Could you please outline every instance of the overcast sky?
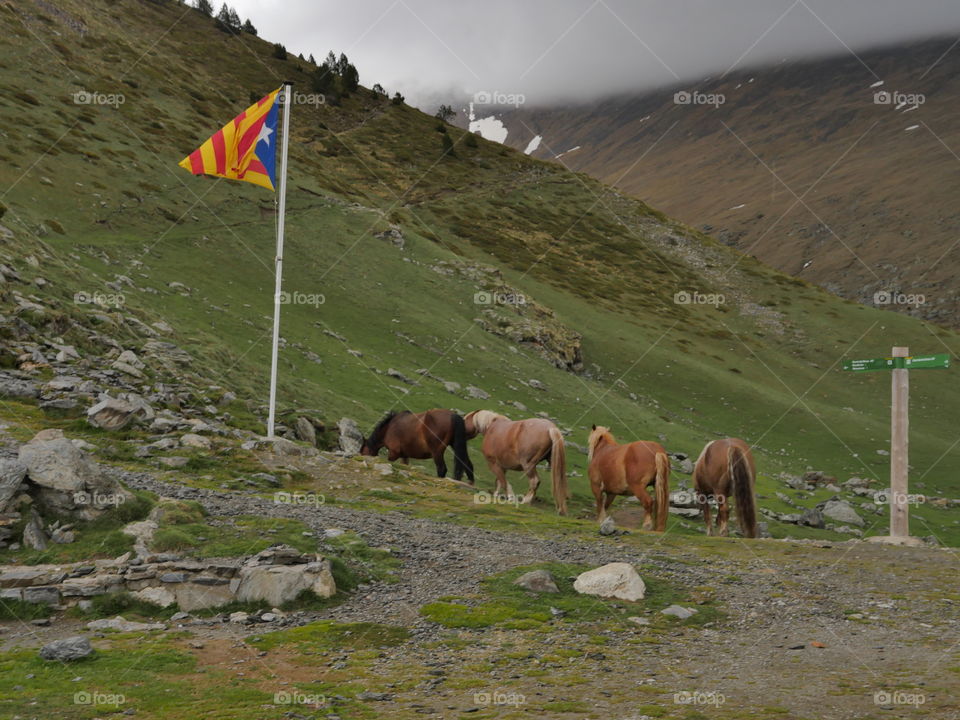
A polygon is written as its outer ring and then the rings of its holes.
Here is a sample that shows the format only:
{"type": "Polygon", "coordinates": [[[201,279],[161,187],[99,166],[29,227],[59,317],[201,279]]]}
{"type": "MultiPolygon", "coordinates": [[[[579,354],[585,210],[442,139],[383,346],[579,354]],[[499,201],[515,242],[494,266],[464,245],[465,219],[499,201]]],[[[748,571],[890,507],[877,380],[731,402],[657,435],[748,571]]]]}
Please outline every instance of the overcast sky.
{"type": "Polygon", "coordinates": [[[560,99],[585,99],[627,90],[651,88],[787,58],[861,50],[872,46],[960,31],[960,0],[589,0],[231,0],[241,17],[249,17],[265,39],[284,43],[289,51],[322,58],[330,50],[345,52],[358,68],[364,86],[381,83],[391,94],[399,89],[409,101],[431,111],[439,100],[452,101],[459,108],[477,91],[524,94],[527,104],[545,104],[560,99]]]}

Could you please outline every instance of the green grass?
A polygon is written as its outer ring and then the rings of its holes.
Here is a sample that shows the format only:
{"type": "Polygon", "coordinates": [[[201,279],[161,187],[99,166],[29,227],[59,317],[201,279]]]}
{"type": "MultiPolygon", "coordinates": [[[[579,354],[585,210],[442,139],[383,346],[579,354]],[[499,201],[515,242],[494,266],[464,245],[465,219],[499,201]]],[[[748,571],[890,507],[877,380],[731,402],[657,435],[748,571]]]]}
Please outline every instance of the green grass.
{"type": "MultiPolygon", "coordinates": [[[[287,544],[303,552],[317,552],[317,541],[311,534],[305,537],[304,532],[310,532],[302,522],[283,518],[272,518],[256,516],[238,516],[212,519],[207,522],[177,522],[164,520],[154,535],[152,549],[159,552],[176,552],[199,558],[239,556],[257,553],[274,544],[287,544]]],[[[187,514],[179,514],[172,519],[193,519],[187,514]]]]}
{"type": "MultiPolygon", "coordinates": [[[[546,563],[541,565],[521,567],[484,579],[481,593],[476,597],[446,598],[424,605],[420,611],[426,618],[450,628],[473,628],[500,627],[506,629],[547,631],[554,618],[551,607],[564,613],[557,621],[565,623],[597,623],[620,627],[631,626],[625,618],[658,611],[674,603],[688,602],[686,596],[667,582],[641,571],[647,590],[645,598],[637,603],[612,599],[602,599],[578,593],[573,589],[573,581],[577,575],[590,568],[560,563],[546,563]],[[514,584],[519,576],[533,569],[545,569],[551,572],[559,589],[559,593],[532,593],[514,584]]],[[[698,614],[681,623],[691,625],[701,625],[720,618],[720,611],[711,604],[697,606],[698,614]]],[[[655,614],[649,618],[658,628],[682,621],[655,614]]]]}
{"type": "MultiPolygon", "coordinates": [[[[154,504],[154,495],[145,491],[131,490],[135,498],[108,510],[99,518],[93,521],[75,523],[75,542],[67,544],[49,543],[47,550],[34,550],[24,547],[18,550],[0,549],[0,563],[16,562],[29,565],[78,562],[102,558],[115,558],[133,549],[133,538],[119,531],[126,523],[145,518],[154,504]]],[[[17,528],[22,528],[24,520],[17,528]]]]}
{"type": "Polygon", "coordinates": [[[405,628],[373,623],[340,623],[328,620],[321,620],[294,628],[250,636],[246,639],[247,643],[261,650],[271,650],[281,646],[316,652],[347,649],[355,650],[396,646],[406,641],[410,632],[405,628]]]}

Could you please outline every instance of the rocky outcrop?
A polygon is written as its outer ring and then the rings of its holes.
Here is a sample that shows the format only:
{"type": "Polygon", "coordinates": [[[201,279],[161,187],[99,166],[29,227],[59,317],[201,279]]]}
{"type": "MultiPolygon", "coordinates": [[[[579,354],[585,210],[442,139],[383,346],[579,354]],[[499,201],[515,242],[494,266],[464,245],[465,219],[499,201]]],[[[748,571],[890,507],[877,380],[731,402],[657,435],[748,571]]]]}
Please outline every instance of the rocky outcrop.
{"type": "Polygon", "coordinates": [[[165,555],[152,555],[145,558],[131,558],[131,552],[115,559],[63,565],[0,566],[0,599],[60,606],[71,606],[85,599],[114,592],[127,591],[142,600],[164,607],[176,604],[186,612],[225,605],[235,600],[261,601],[275,608],[293,600],[307,589],[322,597],[332,597],[337,591],[329,560],[317,554],[303,554],[291,547],[282,545],[269,548],[251,557],[194,560],[165,555]]]}

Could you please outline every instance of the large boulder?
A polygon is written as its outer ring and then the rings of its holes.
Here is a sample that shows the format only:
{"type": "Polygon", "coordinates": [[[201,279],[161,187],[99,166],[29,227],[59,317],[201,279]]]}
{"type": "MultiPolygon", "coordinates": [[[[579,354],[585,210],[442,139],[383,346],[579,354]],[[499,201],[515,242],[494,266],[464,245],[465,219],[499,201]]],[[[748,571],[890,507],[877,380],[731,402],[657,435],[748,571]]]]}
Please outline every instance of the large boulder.
{"type": "Polygon", "coordinates": [[[855,525],[858,527],[863,527],[865,523],[855,510],[851,504],[843,500],[829,500],[824,503],[820,509],[824,517],[843,524],[855,525]]]}
{"type": "Polygon", "coordinates": [[[296,598],[303,590],[311,590],[322,598],[330,597],[336,593],[336,586],[331,571],[331,563],[325,559],[304,564],[292,565],[248,565],[241,568],[236,593],[236,599],[241,602],[260,601],[268,603],[273,607],[277,607],[296,598]]]}
{"type": "Polygon", "coordinates": [[[85,490],[88,485],[96,484],[98,473],[95,465],[71,441],[66,438],[61,430],[47,429],[40,432],[19,449],[19,460],[26,468],[30,481],[41,487],[64,492],[77,492],[85,490]]]}
{"type": "Polygon", "coordinates": [[[92,520],[102,515],[106,510],[132,500],[133,495],[114,480],[101,472],[96,464],[87,457],[82,450],[64,436],[62,430],[48,429],[40,432],[19,450],[19,460],[27,468],[27,478],[32,486],[29,491],[35,495],[40,505],[55,514],[72,516],[84,520],[92,520]]]}
{"type": "Polygon", "coordinates": [[[93,649],[88,639],[82,636],[75,636],[56,640],[43,646],[40,651],[40,656],[43,660],[65,662],[78,660],[89,656],[93,653],[93,649]]]}
{"type": "Polygon", "coordinates": [[[339,447],[341,452],[345,455],[351,456],[359,454],[365,439],[355,420],[345,417],[340,419],[337,425],[339,433],[339,447]]]}
{"type": "Polygon", "coordinates": [[[612,597],[624,600],[635,601],[643,599],[645,595],[645,584],[632,565],[624,562],[617,562],[608,564],[580,574],[574,582],[574,588],[577,592],[606,598],[612,597]]]}

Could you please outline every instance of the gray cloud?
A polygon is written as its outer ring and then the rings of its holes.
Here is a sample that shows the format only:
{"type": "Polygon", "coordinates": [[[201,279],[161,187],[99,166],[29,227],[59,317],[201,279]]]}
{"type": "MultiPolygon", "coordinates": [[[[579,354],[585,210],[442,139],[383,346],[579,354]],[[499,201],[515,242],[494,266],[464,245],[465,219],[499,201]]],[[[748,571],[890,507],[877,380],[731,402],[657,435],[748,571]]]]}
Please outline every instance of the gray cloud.
{"type": "Polygon", "coordinates": [[[398,89],[413,103],[430,110],[441,100],[462,104],[474,93],[482,90],[524,94],[527,103],[540,104],[566,99],[587,99],[617,92],[662,86],[745,67],[789,59],[860,50],[870,47],[960,31],[960,4],[955,0],[596,0],[336,0],[232,0],[241,17],[250,17],[264,38],[285,43],[288,50],[322,57],[331,49],[345,52],[358,68],[365,86],[379,82],[391,92],[398,89]]]}

